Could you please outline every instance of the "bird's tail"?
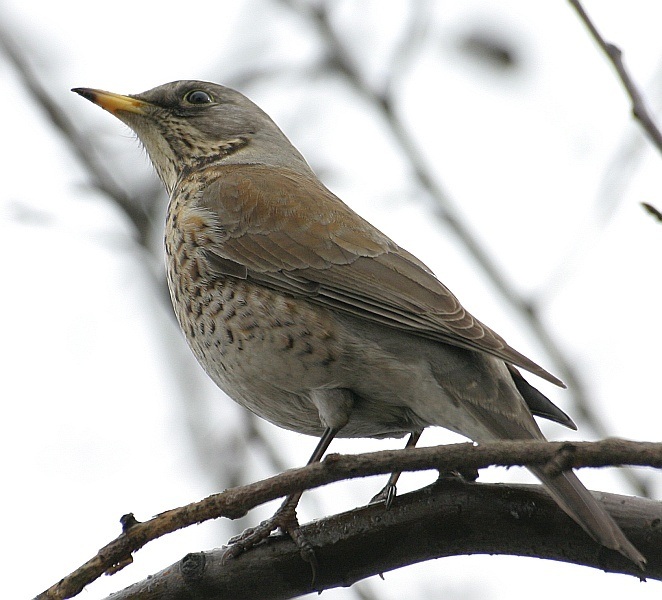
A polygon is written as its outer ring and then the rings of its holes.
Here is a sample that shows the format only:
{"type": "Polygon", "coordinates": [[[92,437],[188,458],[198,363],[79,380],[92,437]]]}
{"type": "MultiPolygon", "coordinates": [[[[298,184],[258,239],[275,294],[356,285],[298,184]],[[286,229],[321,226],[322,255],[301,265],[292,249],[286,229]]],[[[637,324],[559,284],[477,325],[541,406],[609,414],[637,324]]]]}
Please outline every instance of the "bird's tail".
{"type": "Polygon", "coordinates": [[[550,476],[541,469],[531,468],[532,472],[542,481],[550,494],[563,510],[579,524],[594,540],[606,547],[617,551],[635,563],[644,571],[646,560],[627,538],[609,514],[605,511],[572,471],[564,472],[555,476],[550,476]]]}

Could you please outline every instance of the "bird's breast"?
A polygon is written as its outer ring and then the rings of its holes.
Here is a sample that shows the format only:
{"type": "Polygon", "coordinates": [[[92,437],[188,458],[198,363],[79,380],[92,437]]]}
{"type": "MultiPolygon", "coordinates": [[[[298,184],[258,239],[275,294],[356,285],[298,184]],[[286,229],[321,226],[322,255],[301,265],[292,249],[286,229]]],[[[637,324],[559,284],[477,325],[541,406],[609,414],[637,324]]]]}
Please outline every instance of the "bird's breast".
{"type": "Polygon", "coordinates": [[[317,410],[306,399],[308,390],[336,385],[350,358],[344,354],[337,336],[335,319],[328,311],[246,279],[219,274],[209,267],[206,255],[223,244],[212,220],[204,211],[189,208],[183,202],[173,201],[167,216],[165,240],[168,286],[176,315],[187,341],[199,362],[214,381],[232,398],[267,419],[281,426],[316,434],[320,427],[317,410]]]}

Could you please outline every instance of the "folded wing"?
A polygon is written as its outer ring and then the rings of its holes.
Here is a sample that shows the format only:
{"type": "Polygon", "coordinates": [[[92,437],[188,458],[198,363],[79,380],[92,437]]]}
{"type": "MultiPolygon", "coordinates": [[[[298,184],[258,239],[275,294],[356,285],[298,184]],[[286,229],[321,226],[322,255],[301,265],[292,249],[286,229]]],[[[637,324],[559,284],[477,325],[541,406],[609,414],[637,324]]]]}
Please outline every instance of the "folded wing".
{"type": "Polygon", "coordinates": [[[221,176],[207,186],[198,197],[198,208],[213,216],[218,243],[205,251],[211,270],[220,275],[247,278],[284,293],[306,297],[311,301],[360,318],[379,323],[416,335],[453,345],[490,354],[561,386],[563,382],[511,347],[498,335],[471,315],[425,265],[355,213],[314,178],[281,169],[275,170],[265,165],[229,165],[216,171],[221,176]]]}

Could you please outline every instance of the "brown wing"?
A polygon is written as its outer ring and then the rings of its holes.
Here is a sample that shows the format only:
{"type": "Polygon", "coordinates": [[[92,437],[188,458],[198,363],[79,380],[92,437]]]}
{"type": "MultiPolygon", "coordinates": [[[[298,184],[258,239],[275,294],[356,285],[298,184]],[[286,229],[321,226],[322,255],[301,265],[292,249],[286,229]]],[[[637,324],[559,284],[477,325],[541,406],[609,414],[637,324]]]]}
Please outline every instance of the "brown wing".
{"type": "Polygon", "coordinates": [[[527,370],[557,385],[563,385],[558,379],[512,348],[499,336],[465,310],[454,296],[425,265],[355,213],[314,178],[281,169],[276,170],[263,165],[229,165],[217,171],[220,175],[197,198],[197,208],[214,215],[217,244],[206,255],[219,274],[247,278],[283,292],[306,297],[313,302],[417,335],[465,348],[488,353],[527,370]]]}

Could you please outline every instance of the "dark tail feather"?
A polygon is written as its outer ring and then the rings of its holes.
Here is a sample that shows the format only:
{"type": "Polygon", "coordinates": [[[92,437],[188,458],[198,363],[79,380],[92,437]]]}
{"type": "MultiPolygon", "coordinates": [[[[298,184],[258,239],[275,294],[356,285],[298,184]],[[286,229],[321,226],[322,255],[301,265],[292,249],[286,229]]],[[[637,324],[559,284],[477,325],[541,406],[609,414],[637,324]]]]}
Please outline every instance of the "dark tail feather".
{"type": "Polygon", "coordinates": [[[646,563],[644,556],[632,545],[612,518],[598,503],[573,472],[565,472],[555,477],[551,477],[539,469],[530,469],[545,485],[550,494],[563,510],[577,522],[594,540],[606,547],[617,551],[644,570],[646,563]]]}
{"type": "Polygon", "coordinates": [[[525,401],[529,409],[533,415],[547,419],[556,422],[573,430],[577,430],[577,426],[567,414],[555,405],[545,396],[528,382],[514,366],[507,365],[517,389],[525,401]]]}

